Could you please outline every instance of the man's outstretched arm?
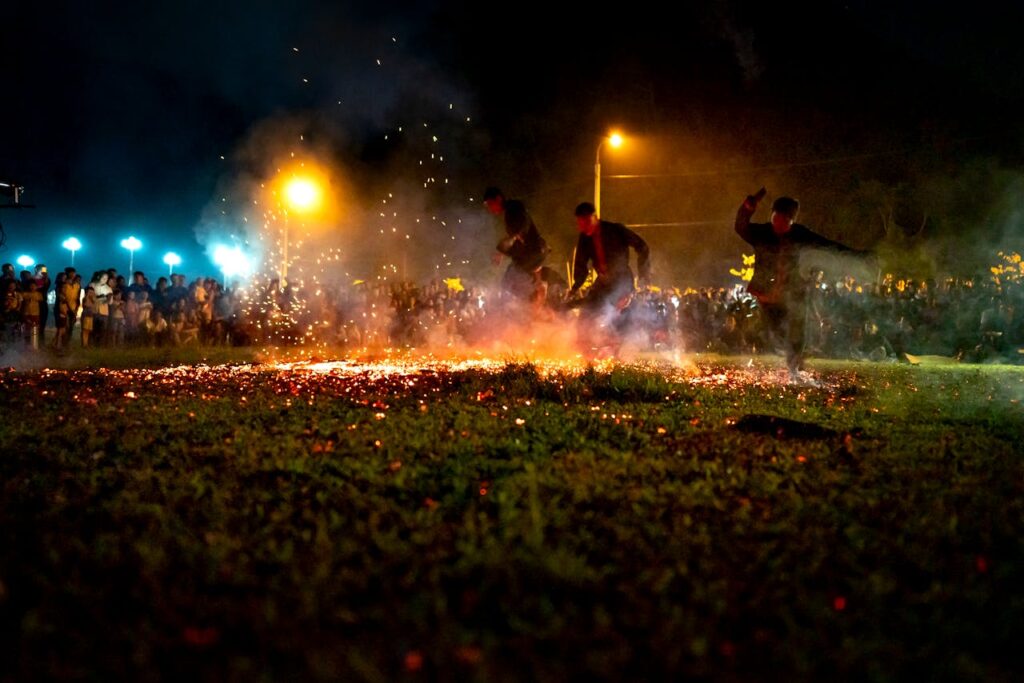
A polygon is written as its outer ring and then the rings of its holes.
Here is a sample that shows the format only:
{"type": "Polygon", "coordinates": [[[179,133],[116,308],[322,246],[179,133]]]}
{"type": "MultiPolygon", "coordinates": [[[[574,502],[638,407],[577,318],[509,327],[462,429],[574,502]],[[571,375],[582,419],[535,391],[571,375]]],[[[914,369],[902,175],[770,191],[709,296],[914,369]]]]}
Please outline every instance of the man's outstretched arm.
{"type": "Polygon", "coordinates": [[[581,240],[579,240],[575,252],[575,256],[572,275],[573,280],[570,291],[574,292],[578,291],[585,281],[587,277],[589,256],[581,240]]]}
{"type": "Polygon", "coordinates": [[[762,187],[758,192],[752,195],[748,195],[737,211],[735,222],[735,230],[740,237],[749,243],[753,243],[750,228],[750,221],[756,210],[759,202],[766,194],[766,188],[762,187]]]}
{"type": "Polygon", "coordinates": [[[638,274],[641,281],[645,283],[650,282],[650,252],[648,244],[637,234],[627,228],[626,233],[627,242],[637,253],[638,274]]]}

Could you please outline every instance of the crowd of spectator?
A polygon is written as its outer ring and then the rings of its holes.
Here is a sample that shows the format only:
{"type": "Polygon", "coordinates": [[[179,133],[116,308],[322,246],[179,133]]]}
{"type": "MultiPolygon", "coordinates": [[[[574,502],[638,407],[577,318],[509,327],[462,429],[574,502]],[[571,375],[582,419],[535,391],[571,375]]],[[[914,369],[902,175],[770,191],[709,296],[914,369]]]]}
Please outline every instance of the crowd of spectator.
{"type": "Polygon", "coordinates": [[[37,349],[45,343],[55,349],[67,349],[76,335],[82,348],[99,346],[150,345],[154,346],[226,342],[226,333],[223,321],[231,315],[231,295],[214,278],[198,278],[187,285],[183,274],[160,277],[154,287],[141,271],[133,273],[130,283],[114,269],[95,272],[87,282],[73,267],[64,268],[51,279],[46,266],[40,263],[33,271],[24,270],[17,277],[12,264],[4,264],[0,280],[0,290],[4,292],[3,315],[0,330],[5,345],[20,343],[37,349]]]}
{"type": "MultiPolygon", "coordinates": [[[[1017,349],[1024,346],[1024,290],[1020,284],[1001,284],[971,279],[915,280],[886,275],[880,283],[862,283],[849,276],[830,283],[820,271],[809,285],[810,310],[806,331],[810,356],[882,361],[906,359],[907,354],[947,356],[975,363],[990,360],[1024,362],[1017,349]]],[[[683,348],[734,353],[753,353],[774,348],[762,324],[756,302],[739,288],[692,290],[681,295],[676,312],[667,314],[682,336],[683,348]]],[[[657,307],[666,308],[663,297],[658,297],[657,307]]]]}
{"type": "MultiPolygon", "coordinates": [[[[16,275],[13,266],[4,263],[0,283],[4,298],[0,337],[3,346],[66,349],[74,343],[83,347],[288,344],[315,342],[343,348],[473,346],[502,330],[512,314],[503,297],[455,280],[434,279],[423,284],[379,281],[301,289],[293,285],[281,288],[277,280],[228,288],[213,278],[159,277],[153,286],[143,272],[132,273],[130,281],[112,269],[94,272],[87,282],[70,266],[52,279],[43,265],[16,275]]],[[[905,359],[906,354],[951,356],[968,361],[1024,362],[1017,349],[1024,345],[1024,285],[972,279],[910,280],[889,275],[877,283],[864,283],[847,276],[832,282],[819,270],[809,283],[808,350],[814,356],[882,361],[905,359]]],[[[754,299],[739,285],[729,288],[680,289],[651,287],[637,293],[628,307],[612,315],[608,322],[621,336],[645,349],[746,354],[776,351],[754,299]]],[[[574,315],[558,306],[562,292],[552,292],[544,314],[550,317],[574,315]]]]}

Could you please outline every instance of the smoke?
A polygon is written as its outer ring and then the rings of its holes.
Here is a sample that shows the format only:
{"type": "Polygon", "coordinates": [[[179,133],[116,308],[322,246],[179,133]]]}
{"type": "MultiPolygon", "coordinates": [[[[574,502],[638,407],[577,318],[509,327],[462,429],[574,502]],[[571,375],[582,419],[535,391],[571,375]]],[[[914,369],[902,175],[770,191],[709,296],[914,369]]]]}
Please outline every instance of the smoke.
{"type": "Polygon", "coordinates": [[[997,181],[999,193],[989,212],[987,217],[993,228],[992,235],[997,249],[1005,251],[1021,251],[1024,247],[1024,189],[1024,175],[1017,170],[1001,169],[997,181]]]}
{"type": "Polygon", "coordinates": [[[37,371],[53,367],[54,363],[49,354],[24,347],[16,340],[13,344],[0,348],[0,362],[4,367],[13,369],[19,372],[26,372],[37,371]]]}
{"type": "MultiPolygon", "coordinates": [[[[349,287],[356,282],[386,289],[403,282],[426,283],[457,277],[488,303],[487,330],[464,333],[442,316],[416,321],[419,347],[435,352],[541,353],[559,358],[580,352],[573,324],[514,315],[498,308],[496,283],[504,269],[489,264],[498,232],[478,201],[483,186],[497,184],[524,199],[553,250],[548,264],[560,273],[571,255],[576,236],[571,217],[572,206],[590,196],[589,160],[593,158],[593,140],[570,131],[563,149],[533,143],[534,170],[508,162],[508,139],[493,141],[477,125],[471,99],[450,78],[388,40],[376,72],[353,79],[342,64],[320,90],[338,93],[330,107],[272,117],[255,126],[226,162],[224,177],[194,230],[210,256],[218,245],[242,245],[270,273],[276,269],[280,222],[266,216],[265,187],[292,156],[312,160],[328,170],[339,196],[338,211],[326,220],[307,219],[302,231],[290,232],[289,253],[297,275],[349,287]]],[[[959,250],[996,252],[979,223],[984,222],[1004,240],[1020,234],[1021,214],[1012,198],[1021,186],[978,170],[945,176],[909,172],[907,187],[891,187],[890,158],[876,164],[816,165],[815,150],[828,149],[834,134],[825,121],[814,130],[791,120],[749,115],[684,119],[668,144],[654,145],[634,163],[606,152],[602,210],[606,218],[631,225],[650,243],[656,283],[664,287],[728,286],[737,281],[728,274],[748,248],[735,234],[731,223],[741,200],[764,184],[773,196],[788,194],[800,197],[805,207],[802,221],[818,232],[858,248],[873,248],[884,242],[891,266],[932,273],[946,269],[959,250]],[[613,178],[631,172],[660,172],[661,177],[644,180],[613,178]],[[856,193],[865,178],[875,183],[875,188],[856,193]],[[980,188],[973,199],[969,187],[980,188]]],[[[718,34],[726,39],[748,84],[760,78],[765,68],[755,48],[754,35],[724,9],[716,17],[718,34]]],[[[816,265],[835,277],[847,274],[874,281],[869,263],[832,254],[816,265]]],[[[549,117],[538,117],[538,141],[554,138],[560,113],[553,108],[549,117]]],[[[402,325],[385,300],[377,310],[382,336],[402,325]]],[[[627,332],[623,352],[642,353],[650,340],[627,332]]]]}
{"type": "MultiPolygon", "coordinates": [[[[453,359],[487,358],[518,362],[547,361],[577,363],[582,359],[588,360],[613,357],[621,361],[655,360],[680,366],[684,363],[677,337],[666,336],[660,343],[653,343],[650,331],[662,323],[655,309],[639,303],[624,310],[610,304],[598,310],[585,313],[578,309],[559,306],[541,306],[501,296],[496,288],[473,287],[469,292],[469,306],[432,305],[429,294],[425,305],[414,312],[388,308],[377,316],[372,324],[379,331],[371,335],[378,343],[376,348],[408,348],[429,356],[453,359]]],[[[457,294],[448,290],[444,298],[452,299],[457,294]]]]}
{"type": "Polygon", "coordinates": [[[754,47],[755,37],[753,29],[741,29],[732,15],[732,8],[725,2],[718,2],[715,7],[714,14],[717,21],[717,33],[730,44],[733,50],[736,62],[743,76],[744,83],[749,86],[758,80],[765,70],[763,65],[754,47]]]}
{"type": "Polygon", "coordinates": [[[897,181],[880,181],[880,174],[858,181],[833,213],[832,229],[863,247],[869,247],[878,253],[887,271],[916,278],[975,277],[986,274],[1000,251],[1020,251],[1024,243],[1024,215],[1020,207],[1020,198],[1024,192],[1024,175],[990,157],[973,156],[948,168],[931,168],[911,160],[904,162],[897,181]]]}
{"type": "Polygon", "coordinates": [[[726,37],[732,42],[738,64],[743,74],[745,83],[750,84],[758,80],[764,70],[754,49],[754,34],[752,30],[740,31],[730,24],[726,24],[724,28],[726,37]]]}
{"type": "Polygon", "coordinates": [[[806,249],[801,252],[799,268],[802,274],[809,279],[813,279],[815,271],[820,271],[829,286],[835,285],[837,280],[841,280],[845,277],[852,277],[859,283],[876,283],[880,278],[879,270],[880,266],[877,257],[870,255],[854,255],[849,253],[827,249],[806,249]]]}
{"type": "Polygon", "coordinates": [[[452,352],[466,356],[481,354],[490,357],[529,361],[538,359],[555,360],[571,360],[579,356],[575,326],[566,323],[565,317],[555,315],[548,311],[531,312],[529,306],[513,303],[502,306],[493,290],[484,290],[492,308],[487,318],[486,329],[479,331],[469,339],[447,340],[444,349],[428,344],[427,349],[433,353],[452,352]]]}
{"type": "Polygon", "coordinates": [[[220,244],[241,245],[269,272],[281,268],[283,236],[287,228],[288,260],[305,276],[350,283],[359,280],[372,283],[481,275],[492,245],[482,252],[477,245],[492,242],[477,199],[483,185],[479,177],[481,146],[487,139],[478,128],[474,102],[448,73],[414,54],[425,52],[415,41],[426,39],[397,16],[379,16],[370,8],[353,27],[350,12],[323,7],[321,23],[294,47],[295,76],[308,76],[316,108],[272,116],[255,125],[228,159],[217,189],[194,229],[209,257],[220,244]],[[333,202],[332,212],[303,216],[300,227],[291,213],[286,228],[278,197],[268,197],[268,187],[302,161],[314,163],[330,180],[325,192],[333,202]],[[343,36],[347,50],[329,49],[343,36]]]}
{"type": "Polygon", "coordinates": [[[200,219],[193,229],[197,240],[205,249],[212,261],[214,246],[224,243],[254,245],[259,237],[260,223],[257,212],[251,208],[258,200],[260,186],[268,176],[268,167],[274,154],[272,150],[282,144],[284,136],[278,141],[273,139],[263,140],[268,136],[257,127],[228,163],[237,167],[230,174],[219,179],[214,195],[202,212],[200,219]],[[258,159],[258,151],[266,142],[270,143],[271,150],[265,159],[258,159]]]}

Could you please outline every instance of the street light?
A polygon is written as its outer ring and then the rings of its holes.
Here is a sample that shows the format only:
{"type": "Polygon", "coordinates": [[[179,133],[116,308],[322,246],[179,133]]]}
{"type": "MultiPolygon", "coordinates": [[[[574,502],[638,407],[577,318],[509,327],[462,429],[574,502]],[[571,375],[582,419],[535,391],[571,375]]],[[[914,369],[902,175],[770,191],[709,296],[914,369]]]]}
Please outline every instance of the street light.
{"type": "Polygon", "coordinates": [[[319,189],[314,182],[306,178],[296,178],[288,182],[286,189],[286,195],[290,205],[300,211],[307,211],[313,208],[317,203],[319,196],[319,189]]]}
{"type": "Polygon", "coordinates": [[[35,260],[31,256],[25,255],[19,256],[16,262],[23,268],[27,269],[35,264],[35,260]]]}
{"type": "Polygon", "coordinates": [[[623,137],[618,132],[614,132],[608,136],[602,138],[597,147],[595,165],[594,198],[594,205],[597,216],[600,217],[600,181],[601,177],[600,156],[601,149],[606,142],[613,148],[619,148],[623,143],[623,137]]]}
{"type": "Polygon", "coordinates": [[[214,251],[213,258],[214,263],[220,267],[224,280],[224,287],[228,288],[228,278],[234,275],[247,275],[251,270],[251,264],[248,258],[241,250],[238,246],[231,248],[222,245],[216,247],[214,251]]]}
{"type": "Polygon", "coordinates": [[[142,243],[133,236],[129,236],[128,238],[124,239],[120,242],[121,246],[130,251],[130,259],[128,272],[129,278],[133,272],[133,265],[134,251],[142,247],[142,243]]]}
{"type": "Polygon", "coordinates": [[[169,268],[169,276],[173,275],[173,268],[181,263],[181,257],[173,252],[169,252],[163,256],[163,261],[169,268]]]}
{"type": "MultiPolygon", "coordinates": [[[[289,206],[298,213],[310,213],[318,209],[321,202],[321,190],[319,185],[310,178],[300,176],[290,179],[284,186],[284,196],[289,206]]],[[[282,262],[280,274],[280,285],[282,289],[286,284],[288,261],[288,232],[289,224],[287,211],[283,223],[282,252],[282,262]]]]}
{"type": "Polygon", "coordinates": [[[71,252],[71,266],[74,267],[74,260],[75,252],[81,248],[82,244],[76,237],[70,237],[62,243],[63,247],[71,252]]]}

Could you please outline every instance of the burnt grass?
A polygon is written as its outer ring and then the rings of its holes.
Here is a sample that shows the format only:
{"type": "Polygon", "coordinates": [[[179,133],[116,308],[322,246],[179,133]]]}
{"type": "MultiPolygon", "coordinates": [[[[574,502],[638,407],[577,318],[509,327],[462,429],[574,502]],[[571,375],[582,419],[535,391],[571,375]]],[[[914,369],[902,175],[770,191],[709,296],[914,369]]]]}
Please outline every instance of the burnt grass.
{"type": "Polygon", "coordinates": [[[1024,670],[1019,644],[1024,615],[1024,373],[1021,368],[820,365],[821,388],[803,388],[765,381],[726,361],[690,382],[639,367],[547,376],[530,364],[510,364],[498,371],[426,371],[410,374],[325,374],[227,366],[180,369],[0,371],[4,408],[0,447],[0,680],[476,680],[489,681],[640,680],[1020,680],[1024,670]]]}

